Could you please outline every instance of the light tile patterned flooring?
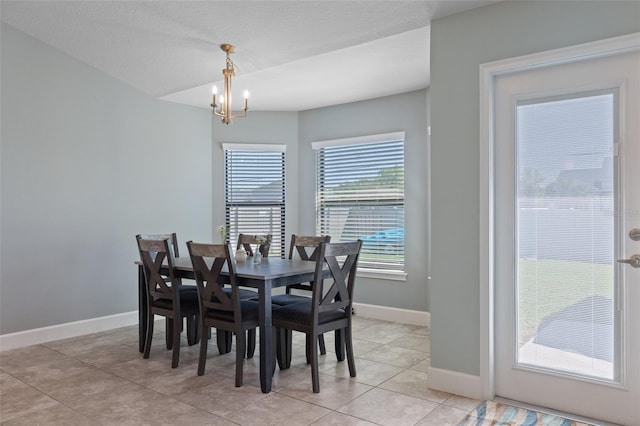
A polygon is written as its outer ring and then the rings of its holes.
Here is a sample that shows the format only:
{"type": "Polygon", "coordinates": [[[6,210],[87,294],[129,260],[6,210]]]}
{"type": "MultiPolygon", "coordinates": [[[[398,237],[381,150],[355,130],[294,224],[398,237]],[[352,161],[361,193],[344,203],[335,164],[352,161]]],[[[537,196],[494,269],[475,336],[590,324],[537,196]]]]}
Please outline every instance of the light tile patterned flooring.
{"type": "Polygon", "coordinates": [[[228,425],[439,425],[458,425],[481,401],[427,389],[427,370],[430,360],[430,328],[369,319],[354,316],[354,351],[356,355],[357,378],[350,378],[346,361],[337,363],[333,349],[333,334],[326,335],[327,355],[320,357],[320,394],[312,393],[310,368],[306,365],[304,351],[304,334],[294,333],[292,368],[282,371],[276,369],[271,393],[263,394],[260,390],[258,371],[259,347],[254,358],[244,362],[244,386],[235,388],[235,352],[219,356],[214,339],[210,341],[205,376],[196,375],[199,345],[188,347],[183,339],[178,369],[171,369],[171,352],[165,349],[163,322],[157,321],[150,358],[144,360],[137,349],[137,326],[132,326],[23,348],[0,352],[0,420],[3,425],[228,425]]]}

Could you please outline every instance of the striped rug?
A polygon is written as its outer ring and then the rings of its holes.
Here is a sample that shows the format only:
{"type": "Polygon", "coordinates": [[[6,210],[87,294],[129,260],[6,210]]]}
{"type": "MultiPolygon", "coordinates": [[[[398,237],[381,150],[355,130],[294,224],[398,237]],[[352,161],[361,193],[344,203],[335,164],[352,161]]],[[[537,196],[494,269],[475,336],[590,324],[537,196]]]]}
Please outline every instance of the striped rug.
{"type": "Polygon", "coordinates": [[[514,426],[589,426],[589,424],[580,422],[549,414],[507,405],[501,403],[490,401],[486,401],[477,406],[458,426],[499,426],[503,425],[514,426]]]}

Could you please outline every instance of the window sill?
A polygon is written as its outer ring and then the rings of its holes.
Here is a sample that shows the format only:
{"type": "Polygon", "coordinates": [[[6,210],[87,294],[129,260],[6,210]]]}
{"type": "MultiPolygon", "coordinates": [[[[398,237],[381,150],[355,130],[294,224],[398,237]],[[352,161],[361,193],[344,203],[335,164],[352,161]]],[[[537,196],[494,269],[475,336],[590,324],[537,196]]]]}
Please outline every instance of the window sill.
{"type": "Polygon", "coordinates": [[[403,271],[389,270],[383,270],[362,268],[358,268],[357,273],[357,277],[381,279],[397,281],[407,281],[407,273],[403,271]]]}

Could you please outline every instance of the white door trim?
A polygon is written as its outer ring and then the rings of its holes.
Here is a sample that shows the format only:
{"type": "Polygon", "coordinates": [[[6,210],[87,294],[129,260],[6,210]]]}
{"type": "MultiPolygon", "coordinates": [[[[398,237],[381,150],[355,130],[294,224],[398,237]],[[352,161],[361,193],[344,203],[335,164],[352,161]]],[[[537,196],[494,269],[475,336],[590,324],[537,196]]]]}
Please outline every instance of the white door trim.
{"type": "Polygon", "coordinates": [[[494,192],[495,178],[494,149],[495,145],[494,130],[494,100],[495,80],[497,76],[538,68],[631,52],[640,51],[640,32],[627,35],[569,47],[492,62],[480,65],[480,108],[479,193],[479,220],[480,324],[480,381],[482,385],[482,398],[493,399],[495,395],[494,342],[494,249],[494,192]]]}

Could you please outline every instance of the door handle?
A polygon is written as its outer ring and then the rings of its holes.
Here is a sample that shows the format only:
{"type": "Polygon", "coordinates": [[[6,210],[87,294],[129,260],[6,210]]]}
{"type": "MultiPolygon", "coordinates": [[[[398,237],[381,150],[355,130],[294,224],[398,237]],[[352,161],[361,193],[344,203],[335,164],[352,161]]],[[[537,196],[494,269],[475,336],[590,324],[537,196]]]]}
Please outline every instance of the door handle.
{"type": "Polygon", "coordinates": [[[618,259],[617,262],[620,263],[625,263],[629,264],[633,267],[636,268],[640,268],[640,255],[638,254],[634,254],[628,259],[618,259]]]}

